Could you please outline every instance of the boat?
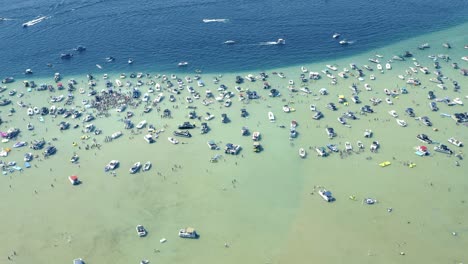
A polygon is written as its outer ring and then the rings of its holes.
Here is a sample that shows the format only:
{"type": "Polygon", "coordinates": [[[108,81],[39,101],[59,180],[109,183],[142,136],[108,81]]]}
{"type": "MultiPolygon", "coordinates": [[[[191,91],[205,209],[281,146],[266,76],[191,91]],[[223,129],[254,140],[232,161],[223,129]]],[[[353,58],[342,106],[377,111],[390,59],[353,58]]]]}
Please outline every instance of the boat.
{"type": "Polygon", "coordinates": [[[260,132],[256,131],[252,133],[252,140],[256,141],[260,140],[260,136],[261,136],[260,132]]]}
{"type": "Polygon", "coordinates": [[[176,138],[170,137],[168,137],[168,141],[172,143],[173,144],[178,144],[179,142],[176,138]]]}
{"type": "Polygon", "coordinates": [[[143,237],[147,235],[147,232],[145,228],[143,228],[145,227],[141,225],[137,225],[136,228],[137,233],[139,237],[143,237]]]}
{"type": "Polygon", "coordinates": [[[316,111],[313,115],[312,117],[313,119],[318,120],[322,118],[323,116],[322,112],[318,111],[316,111]]]}
{"type": "Polygon", "coordinates": [[[80,258],[75,259],[73,260],[73,264],[85,264],[84,260],[80,258]]]}
{"type": "Polygon", "coordinates": [[[388,112],[392,117],[397,118],[398,116],[398,115],[395,110],[391,110],[388,112]]]}
{"type": "Polygon", "coordinates": [[[463,143],[462,142],[458,140],[453,137],[452,137],[448,139],[448,142],[458,147],[463,147],[463,143]]]}
{"type": "Polygon", "coordinates": [[[37,24],[47,19],[49,17],[45,16],[42,16],[38,17],[30,21],[26,22],[22,24],[22,27],[25,28],[36,25],[37,24]]]}
{"type": "Polygon", "coordinates": [[[336,39],[340,37],[342,35],[338,33],[334,33],[332,36],[332,38],[336,39]]]}
{"type": "Polygon", "coordinates": [[[305,158],[307,154],[304,148],[300,148],[299,151],[299,155],[301,158],[305,158]]]}
{"type": "Polygon", "coordinates": [[[143,165],[142,170],[143,171],[149,171],[151,169],[152,165],[153,164],[149,161],[148,161],[143,165]]]}
{"type": "Polygon", "coordinates": [[[377,203],[377,200],[372,198],[364,198],[363,200],[363,204],[371,205],[377,203]]]}
{"type": "Polygon", "coordinates": [[[316,105],[315,104],[311,104],[309,108],[311,108],[309,109],[314,112],[318,109],[316,109],[316,105]]]}
{"type": "Polygon", "coordinates": [[[430,154],[427,147],[425,146],[418,146],[414,148],[416,149],[415,154],[419,156],[426,156],[430,155],[430,154]]]}
{"type": "Polygon", "coordinates": [[[434,147],[434,151],[450,155],[454,153],[454,152],[445,145],[444,144],[440,144],[440,145],[434,147]]]}
{"type": "Polygon", "coordinates": [[[315,148],[317,153],[318,153],[318,156],[325,157],[329,154],[327,153],[325,148],[323,147],[317,147],[315,148]]]}
{"type": "Polygon", "coordinates": [[[419,134],[415,137],[422,142],[429,144],[431,144],[434,142],[425,134],[419,134]]]}
{"type": "Polygon", "coordinates": [[[387,161],[383,162],[378,165],[381,167],[385,167],[391,165],[391,162],[387,161]]]}
{"type": "Polygon", "coordinates": [[[191,123],[186,121],[186,122],[183,123],[179,125],[178,126],[179,129],[193,129],[197,126],[193,123],[191,123]]]}
{"type": "Polygon", "coordinates": [[[376,152],[380,146],[379,142],[377,141],[373,141],[370,147],[370,151],[372,152],[376,152]]]}
{"type": "Polygon", "coordinates": [[[396,119],[397,124],[403,127],[406,127],[407,125],[406,121],[402,119],[396,119]]]}
{"type": "Polygon", "coordinates": [[[13,145],[13,148],[17,148],[22,147],[27,145],[27,142],[21,141],[17,142],[13,145]]]}
{"type": "Polygon", "coordinates": [[[116,170],[114,169],[118,168],[119,164],[119,161],[117,160],[111,160],[105,167],[105,171],[116,170]]]}
{"type": "Polygon", "coordinates": [[[224,44],[229,45],[235,44],[237,42],[233,40],[228,40],[224,42],[224,44]]]}
{"type": "Polygon", "coordinates": [[[186,61],[181,61],[183,62],[179,62],[178,65],[180,67],[184,67],[188,65],[189,63],[186,61]]]}
{"type": "Polygon", "coordinates": [[[145,127],[147,125],[147,121],[146,120],[142,120],[142,121],[138,123],[136,127],[137,129],[141,129],[145,127]]]}
{"type": "Polygon", "coordinates": [[[70,158],[70,162],[73,163],[77,163],[79,159],[79,156],[76,154],[75,154],[70,158]]]}
{"type": "Polygon", "coordinates": [[[191,227],[187,227],[187,228],[180,229],[178,235],[182,238],[190,238],[194,239],[198,238],[198,235],[195,229],[191,227]]]}
{"type": "Polygon", "coordinates": [[[333,197],[331,192],[325,189],[320,189],[318,192],[321,197],[327,202],[331,202],[335,201],[335,198],[333,197]]]}
{"type": "Polygon", "coordinates": [[[241,149],[242,149],[240,145],[233,144],[231,143],[227,143],[224,149],[224,151],[226,154],[237,155],[241,149]]]}
{"type": "Polygon", "coordinates": [[[81,182],[78,177],[77,175],[72,175],[68,177],[68,178],[72,185],[79,185],[81,182]]]}
{"type": "Polygon", "coordinates": [[[144,140],[148,143],[151,144],[155,142],[155,141],[152,134],[147,134],[144,136],[144,140]]]}
{"type": "Polygon", "coordinates": [[[203,22],[206,23],[219,22],[224,23],[229,21],[229,19],[202,19],[203,22]]]}
{"type": "Polygon", "coordinates": [[[121,132],[123,131],[116,131],[118,132],[114,132],[111,136],[111,139],[115,139],[120,137],[120,135],[121,137],[123,133],[121,132]]]}
{"type": "Polygon", "coordinates": [[[345,125],[346,123],[346,119],[342,117],[338,117],[337,119],[341,124],[345,125]]]}
{"type": "Polygon", "coordinates": [[[176,136],[191,138],[190,137],[192,136],[188,130],[177,130],[172,133],[176,136]]]}
{"type": "Polygon", "coordinates": [[[352,151],[353,147],[352,149],[352,146],[350,142],[345,142],[345,150],[348,151],[352,151]]]}
{"type": "Polygon", "coordinates": [[[270,121],[271,122],[275,122],[275,117],[273,113],[272,112],[268,112],[268,117],[270,121]]]}
{"type": "Polygon", "coordinates": [[[326,130],[326,132],[329,138],[332,138],[336,136],[336,133],[335,133],[333,128],[329,127],[327,127],[326,130]]]}
{"type": "Polygon", "coordinates": [[[303,73],[307,73],[308,71],[308,69],[306,67],[302,66],[301,65],[301,70],[303,73]]]}
{"type": "Polygon", "coordinates": [[[326,65],[327,68],[334,71],[337,71],[337,67],[333,65],[328,65],[330,64],[326,65]]]}
{"type": "Polygon", "coordinates": [[[390,63],[386,63],[385,67],[386,65],[386,70],[391,70],[392,68],[391,64],[390,63]]]}
{"type": "Polygon", "coordinates": [[[130,173],[133,174],[134,174],[140,170],[142,166],[141,163],[142,162],[136,162],[129,170],[130,173]]]}
{"type": "Polygon", "coordinates": [[[33,154],[31,153],[26,153],[24,156],[24,161],[26,162],[30,162],[33,158],[33,154]]]}
{"type": "Polygon", "coordinates": [[[291,109],[288,105],[284,105],[283,108],[282,108],[285,113],[289,113],[291,110],[291,109]]]}
{"type": "Polygon", "coordinates": [[[334,144],[328,144],[326,145],[329,150],[333,152],[339,152],[339,151],[336,145],[334,144]]]}
{"type": "Polygon", "coordinates": [[[363,143],[361,141],[357,141],[357,145],[359,149],[364,149],[365,148],[363,143]]]}
{"type": "Polygon", "coordinates": [[[345,39],[340,41],[339,40],[339,44],[343,46],[346,45],[350,44],[350,42],[345,39]]]}
{"type": "Polygon", "coordinates": [[[430,117],[424,116],[419,118],[422,123],[427,126],[432,126],[432,123],[429,118],[430,117]]]}

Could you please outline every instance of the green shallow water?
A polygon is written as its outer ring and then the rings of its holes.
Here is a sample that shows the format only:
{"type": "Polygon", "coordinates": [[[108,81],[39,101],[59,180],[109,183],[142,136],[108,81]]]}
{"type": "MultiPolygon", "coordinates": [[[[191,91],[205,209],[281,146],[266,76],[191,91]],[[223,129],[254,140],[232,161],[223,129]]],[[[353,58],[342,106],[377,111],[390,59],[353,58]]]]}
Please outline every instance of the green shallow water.
{"type": "MultiPolygon", "coordinates": [[[[109,118],[99,118],[92,122],[104,133],[81,141],[81,128],[60,132],[57,125],[62,119],[45,116],[45,123],[26,116],[26,110],[15,105],[16,113],[8,117],[8,107],[1,108],[2,132],[15,125],[22,130],[18,140],[29,141],[43,137],[59,148],[57,155],[45,160],[34,159],[31,168],[0,177],[0,207],[3,217],[0,235],[5,238],[0,244],[0,263],[9,263],[7,257],[16,250],[15,263],[47,263],[54,259],[58,262],[66,262],[81,256],[88,263],[137,263],[142,259],[149,259],[154,263],[305,263],[311,260],[330,263],[460,263],[468,259],[464,244],[468,244],[466,192],[468,188],[466,161],[461,159],[455,167],[456,158],[434,152],[428,157],[416,157],[413,148],[421,143],[414,136],[423,132],[440,143],[453,136],[467,143],[466,126],[456,126],[452,119],[441,117],[440,113],[466,112],[466,106],[446,106],[439,102],[440,112],[430,112],[426,92],[433,89],[438,97],[459,97],[465,101],[467,80],[445,62],[440,62],[445,76],[457,80],[462,88],[460,93],[440,89],[428,81],[433,75],[416,74],[424,85],[409,88],[398,76],[414,63],[408,61],[392,63],[393,69],[382,74],[374,71],[376,81],[359,82],[355,79],[340,80],[337,86],[330,85],[326,77],[308,85],[314,95],[290,94],[285,88],[290,78],[299,83],[300,66],[267,70],[284,72],[287,78],[283,79],[270,75],[269,82],[283,93],[281,98],[269,98],[259,82],[246,83],[241,86],[257,91],[263,98],[245,105],[233,97],[233,105],[229,109],[215,103],[207,107],[195,100],[199,116],[209,112],[217,116],[208,123],[212,130],[207,135],[199,135],[198,129],[193,130],[194,138],[178,140],[185,144],[172,145],[167,139],[178,124],[188,119],[185,98],[187,90],[177,97],[178,110],[166,98],[159,107],[173,110],[173,119],[164,119],[154,110],[148,114],[142,114],[142,107],[132,110],[137,114],[132,118],[135,123],[145,119],[159,129],[165,127],[155,144],[149,145],[143,140],[143,131],[133,135],[119,121],[123,116],[111,109],[109,118]],[[348,107],[337,103],[338,95],[351,96],[349,86],[354,82],[358,83],[362,102],[368,105],[371,97],[386,98],[383,88],[408,87],[409,93],[393,99],[394,105],[383,103],[374,107],[376,114],[359,115],[360,120],[349,121],[350,127],[343,126],[335,119],[347,110],[358,112],[360,106],[350,102],[348,107]],[[365,151],[341,156],[336,153],[323,159],[315,155],[314,147],[334,143],[342,150],[347,140],[355,146],[359,139],[366,145],[365,151]],[[258,154],[251,151],[251,137],[241,137],[240,132],[242,125],[261,132],[264,151],[258,154]],[[243,149],[237,157],[208,149],[205,142],[212,139],[222,147],[228,142],[242,145],[243,149]],[[429,115],[438,132],[403,114],[406,107],[414,107],[417,116],[429,115]],[[177,238],[178,228],[194,226],[202,236],[198,241],[177,238]],[[315,186],[324,186],[333,192],[337,201],[328,205],[317,195],[315,186]],[[127,170],[135,161],[154,163],[150,171],[130,175],[127,170]],[[115,176],[103,172],[103,166],[112,159],[118,159],[122,163],[115,176]],[[319,121],[311,120],[310,103],[316,104],[326,117],[319,121]],[[293,140],[288,139],[290,120],[297,120],[299,136],[293,140]],[[408,122],[408,127],[399,127],[389,113],[393,109],[408,122]],[[138,238],[135,232],[136,224],[143,224],[149,231],[147,238],[138,238]],[[84,183],[79,186],[70,186],[67,177],[76,173],[84,183]],[[104,142],[104,138],[121,129],[125,134],[111,143],[104,142]],[[382,146],[378,153],[371,153],[368,148],[372,140],[378,140],[382,146]],[[332,126],[339,135],[330,141],[325,132],[325,126],[332,126]],[[365,206],[360,201],[366,197],[376,198],[379,202],[372,206],[365,206]],[[232,122],[221,125],[220,113],[227,113],[232,122]],[[368,128],[374,131],[373,139],[363,138],[363,131],[368,128]],[[93,140],[103,145],[100,149],[85,149],[93,140]],[[76,152],[80,157],[80,164],[70,164],[69,159],[76,152]],[[332,101],[340,108],[335,113],[324,107],[332,101]],[[285,104],[295,107],[296,112],[284,113],[281,108],[285,104]],[[300,159],[297,152],[303,146],[308,152],[307,158],[300,159]],[[246,108],[250,115],[248,119],[240,118],[240,108],[246,108]],[[331,93],[326,96],[315,95],[323,86],[331,93]],[[268,111],[275,112],[276,123],[268,122],[268,111]],[[217,164],[208,161],[216,154],[223,154],[217,164]],[[393,164],[383,169],[377,165],[385,160],[393,164]],[[34,124],[35,131],[25,130],[27,121],[34,124]],[[372,85],[374,91],[364,91],[364,82],[372,85]],[[411,169],[405,166],[407,162],[415,162],[417,167],[411,169]],[[167,238],[167,243],[159,244],[160,238],[167,238]],[[347,198],[351,195],[356,196],[357,202],[347,198]]],[[[350,58],[338,58],[332,62],[342,68],[353,62],[359,66],[370,63],[366,60],[377,53],[384,56],[383,60],[411,49],[420,63],[433,71],[430,54],[448,53],[462,68],[468,65],[459,58],[468,54],[463,47],[468,41],[462,33],[467,24],[413,39],[350,58]],[[432,44],[430,49],[420,52],[414,48],[424,42],[432,44]],[[454,48],[448,51],[440,43],[450,41],[454,48]]],[[[48,92],[26,92],[21,100],[34,106],[50,105],[48,92]]],[[[16,161],[21,164],[25,148],[13,150],[3,161],[16,161]]],[[[221,81],[233,91],[235,73],[222,76],[221,81]]],[[[201,75],[210,90],[217,92],[211,75],[201,75]]],[[[312,71],[321,71],[326,63],[304,65],[312,71]]],[[[23,90],[18,80],[7,88],[23,90]]],[[[51,78],[39,80],[35,83],[52,82],[51,78]]],[[[82,98],[78,93],[75,102],[79,105],[82,98]]],[[[14,143],[1,143],[5,149],[14,143]]],[[[448,146],[457,152],[465,149],[448,146]]],[[[82,81],[85,76],[72,76],[82,81]]],[[[109,72],[114,80],[118,74],[109,72]]],[[[68,120],[73,124],[81,122],[77,120],[68,120]]],[[[202,95],[205,90],[195,87],[202,95]]],[[[95,72],[97,78],[104,72],[95,72]]]]}

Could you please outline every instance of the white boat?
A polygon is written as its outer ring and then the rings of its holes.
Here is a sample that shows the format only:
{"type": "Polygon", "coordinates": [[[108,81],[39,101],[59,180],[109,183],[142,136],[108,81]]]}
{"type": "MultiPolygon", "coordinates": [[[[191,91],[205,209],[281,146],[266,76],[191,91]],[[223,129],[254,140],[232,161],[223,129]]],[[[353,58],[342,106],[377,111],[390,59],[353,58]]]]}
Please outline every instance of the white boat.
{"type": "Polygon", "coordinates": [[[308,69],[306,67],[302,66],[301,67],[301,71],[304,73],[308,72],[308,69]]]}
{"type": "Polygon", "coordinates": [[[336,39],[340,37],[342,35],[338,33],[334,33],[332,36],[332,38],[336,39]]]}
{"type": "Polygon", "coordinates": [[[253,141],[257,141],[259,140],[261,135],[260,132],[256,131],[255,132],[254,131],[252,135],[252,139],[253,141]]]}
{"type": "Polygon", "coordinates": [[[147,134],[144,136],[144,140],[148,143],[150,144],[154,142],[155,142],[155,141],[152,134],[147,134]]]}
{"type": "Polygon", "coordinates": [[[345,150],[348,151],[352,151],[353,147],[352,149],[352,146],[350,142],[345,142],[345,150]]]}
{"type": "Polygon", "coordinates": [[[153,102],[155,103],[159,103],[160,102],[164,99],[164,95],[163,93],[159,93],[156,97],[153,102]]]}
{"type": "Polygon", "coordinates": [[[189,63],[186,61],[181,61],[183,62],[179,62],[178,65],[180,67],[184,67],[188,65],[189,63]]]}
{"type": "Polygon", "coordinates": [[[291,110],[291,109],[288,105],[284,105],[283,108],[282,108],[285,113],[289,113],[291,110]]]}
{"type": "Polygon", "coordinates": [[[153,164],[149,161],[148,161],[143,165],[142,170],[143,171],[149,171],[151,169],[152,165],[153,164]]]}
{"type": "Polygon", "coordinates": [[[327,202],[331,202],[335,200],[335,198],[333,197],[331,192],[324,189],[322,189],[318,191],[319,195],[327,202]]]}
{"type": "Polygon", "coordinates": [[[299,155],[301,158],[305,158],[307,154],[304,148],[300,148],[299,151],[299,155]]]}
{"type": "Polygon", "coordinates": [[[181,229],[179,231],[179,237],[184,238],[198,238],[198,234],[196,232],[194,228],[188,227],[187,228],[181,229]]]}
{"type": "Polygon", "coordinates": [[[275,122],[275,117],[273,113],[272,112],[268,112],[268,117],[270,121],[271,122],[275,122]]]}
{"type": "Polygon", "coordinates": [[[138,233],[139,237],[143,237],[147,235],[147,232],[145,228],[141,225],[137,225],[136,227],[137,235],[138,233]]]}
{"type": "Polygon", "coordinates": [[[27,115],[31,116],[34,115],[34,111],[33,108],[28,108],[27,111],[27,115]]]}
{"type": "Polygon", "coordinates": [[[463,103],[461,99],[460,98],[457,98],[453,99],[453,102],[460,105],[463,105],[463,103]]]}
{"type": "Polygon", "coordinates": [[[122,80],[116,79],[115,78],[115,82],[118,87],[122,87],[123,85],[121,81],[122,80]]]}
{"type": "Polygon", "coordinates": [[[27,22],[23,23],[22,25],[24,28],[32,26],[37,24],[43,21],[49,17],[46,16],[41,16],[37,18],[27,22]]]}
{"type": "Polygon", "coordinates": [[[448,139],[448,142],[458,147],[463,147],[463,143],[462,142],[458,140],[453,137],[452,137],[448,139]]]}
{"type": "Polygon", "coordinates": [[[363,143],[361,141],[357,141],[357,145],[359,149],[364,149],[365,148],[363,143]]]}
{"type": "Polygon", "coordinates": [[[142,167],[141,162],[135,162],[134,164],[129,170],[130,173],[133,174],[139,171],[141,168],[142,167]]]}
{"type": "Polygon", "coordinates": [[[390,63],[386,63],[386,70],[391,70],[392,68],[391,64],[390,63]]]}
{"type": "Polygon", "coordinates": [[[398,116],[398,115],[395,110],[391,110],[388,112],[392,117],[397,118],[398,116]]]}
{"type": "Polygon", "coordinates": [[[112,140],[113,139],[119,138],[123,134],[122,131],[118,131],[114,133],[111,135],[112,140]]]}
{"type": "Polygon", "coordinates": [[[207,115],[204,119],[207,121],[212,120],[215,116],[213,114],[207,113],[207,115]]]}
{"type": "Polygon", "coordinates": [[[339,44],[342,45],[346,45],[350,44],[350,42],[346,40],[343,40],[339,41],[339,44]]]}
{"type": "Polygon", "coordinates": [[[364,86],[367,91],[371,91],[372,89],[370,85],[366,83],[365,82],[364,86]]]}
{"type": "Polygon", "coordinates": [[[381,64],[377,64],[377,68],[380,72],[381,70],[382,72],[383,68],[381,64]]]}
{"type": "Polygon", "coordinates": [[[334,71],[337,71],[337,67],[333,65],[326,65],[327,68],[334,71]]]}
{"type": "Polygon", "coordinates": [[[370,75],[370,80],[375,80],[376,79],[374,75],[370,75]]]}
{"type": "Polygon", "coordinates": [[[387,97],[385,100],[388,105],[393,105],[393,103],[391,99],[387,97]]]}
{"type": "Polygon", "coordinates": [[[461,60],[468,61],[468,56],[464,56],[460,58],[463,59],[461,60]]]}
{"type": "Polygon", "coordinates": [[[312,104],[311,104],[309,108],[310,108],[311,111],[315,112],[316,110],[316,105],[312,104]]]}
{"type": "Polygon", "coordinates": [[[168,141],[172,143],[173,144],[178,144],[179,142],[176,138],[170,137],[168,137],[168,141]]]}
{"type": "Polygon", "coordinates": [[[105,171],[114,170],[119,166],[119,161],[117,160],[111,160],[105,167],[105,171]]]}
{"type": "Polygon", "coordinates": [[[202,21],[205,23],[212,23],[214,22],[225,23],[229,21],[229,19],[203,19],[202,21]]]}
{"type": "Polygon", "coordinates": [[[402,119],[396,119],[397,124],[403,127],[406,127],[407,125],[406,121],[402,119]]]}
{"type": "Polygon", "coordinates": [[[147,123],[147,121],[146,120],[142,120],[142,121],[138,123],[136,127],[137,129],[141,129],[145,127],[147,123]]]}
{"type": "Polygon", "coordinates": [[[236,43],[236,41],[232,40],[228,40],[224,42],[224,44],[231,45],[236,43]]]}

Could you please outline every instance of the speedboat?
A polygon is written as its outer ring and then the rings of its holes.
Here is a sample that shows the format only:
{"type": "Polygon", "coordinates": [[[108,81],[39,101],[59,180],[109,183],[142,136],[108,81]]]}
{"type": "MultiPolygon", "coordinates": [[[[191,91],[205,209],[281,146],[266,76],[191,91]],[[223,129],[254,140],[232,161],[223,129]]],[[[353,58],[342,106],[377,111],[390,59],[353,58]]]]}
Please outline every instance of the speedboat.
{"type": "Polygon", "coordinates": [[[192,129],[196,127],[196,125],[186,121],[186,122],[183,123],[178,126],[179,129],[192,129]]]}
{"type": "Polygon", "coordinates": [[[391,64],[390,63],[386,63],[386,70],[391,70],[392,68],[391,64]]]}
{"type": "Polygon", "coordinates": [[[72,185],[79,185],[81,182],[78,177],[77,175],[72,175],[68,177],[68,178],[72,185]]]}
{"type": "Polygon", "coordinates": [[[257,141],[260,140],[260,136],[261,136],[260,132],[256,131],[252,133],[252,139],[253,141],[257,141]]]}
{"type": "Polygon", "coordinates": [[[332,38],[336,39],[340,37],[342,35],[338,33],[334,33],[332,36],[332,38]]]}
{"type": "Polygon", "coordinates": [[[336,133],[335,133],[333,128],[329,127],[327,127],[326,130],[326,132],[329,138],[332,138],[336,136],[336,133]]]}
{"type": "Polygon", "coordinates": [[[73,260],[73,264],[84,264],[86,263],[82,260],[84,259],[78,258],[73,260]]]}
{"type": "Polygon", "coordinates": [[[333,65],[326,65],[327,68],[334,71],[337,71],[337,67],[333,65]]]}
{"type": "Polygon", "coordinates": [[[377,141],[373,141],[370,147],[370,151],[372,152],[376,152],[380,146],[379,142],[377,141]]]}
{"type": "Polygon", "coordinates": [[[432,123],[429,118],[430,117],[424,116],[419,118],[422,123],[427,126],[432,126],[432,123]]]}
{"type": "Polygon", "coordinates": [[[391,110],[388,112],[392,117],[397,118],[398,116],[398,115],[395,110],[391,110]]]}
{"type": "Polygon", "coordinates": [[[402,119],[396,119],[397,124],[403,127],[406,127],[407,125],[406,121],[402,119]]]}
{"type": "Polygon", "coordinates": [[[339,151],[336,145],[334,144],[327,144],[327,148],[331,151],[333,152],[337,152],[339,151]]]}
{"type": "Polygon", "coordinates": [[[116,170],[114,169],[118,168],[119,164],[119,161],[117,160],[112,160],[105,166],[105,170],[106,172],[112,170],[116,170]]]}
{"type": "Polygon", "coordinates": [[[152,166],[152,163],[149,161],[148,161],[143,165],[142,170],[143,171],[149,171],[152,166]]]}
{"type": "Polygon", "coordinates": [[[429,144],[432,144],[433,141],[425,134],[419,134],[415,137],[422,142],[429,144]]]}
{"type": "Polygon", "coordinates": [[[26,162],[30,162],[33,158],[33,154],[31,153],[26,153],[24,156],[24,161],[26,162]]]}
{"type": "Polygon", "coordinates": [[[458,140],[453,137],[452,137],[448,139],[448,142],[458,147],[463,147],[463,143],[462,142],[458,140]]]}
{"type": "Polygon", "coordinates": [[[350,44],[350,42],[346,40],[343,40],[339,41],[339,44],[342,45],[346,45],[350,44]]]}
{"type": "Polygon", "coordinates": [[[172,133],[176,136],[191,138],[190,137],[192,136],[188,130],[177,130],[172,133]]]}
{"type": "Polygon", "coordinates": [[[129,170],[130,173],[133,174],[134,174],[140,170],[142,166],[141,163],[142,162],[136,162],[129,170]]]}
{"type": "Polygon", "coordinates": [[[434,151],[450,155],[454,153],[454,152],[445,145],[444,144],[440,144],[440,145],[434,147],[434,151]]]}
{"type": "Polygon", "coordinates": [[[364,145],[361,141],[357,141],[357,145],[359,149],[364,149],[364,145]]]}
{"type": "Polygon", "coordinates": [[[146,120],[142,120],[142,121],[138,123],[136,127],[137,129],[141,129],[145,127],[147,123],[147,121],[146,120]]]}
{"type": "Polygon", "coordinates": [[[198,235],[194,228],[188,227],[187,228],[181,229],[179,231],[179,237],[184,238],[194,238],[192,239],[198,238],[198,235]]]}
{"type": "Polygon", "coordinates": [[[178,65],[179,67],[183,67],[188,65],[188,62],[186,61],[181,61],[183,62],[179,62],[178,65]]]}
{"type": "Polygon", "coordinates": [[[335,198],[333,197],[331,192],[324,189],[322,189],[318,191],[319,195],[327,202],[331,202],[335,201],[335,198]]]}
{"type": "Polygon", "coordinates": [[[268,112],[268,117],[270,121],[271,122],[275,122],[275,117],[273,113],[272,112],[268,112]]]}
{"type": "Polygon", "coordinates": [[[37,24],[48,18],[47,16],[41,16],[39,17],[34,19],[30,21],[23,23],[22,26],[24,28],[32,26],[37,24]]]}
{"type": "Polygon", "coordinates": [[[224,23],[229,21],[229,19],[202,19],[203,22],[206,23],[219,22],[224,23]]]}
{"type": "Polygon", "coordinates": [[[345,150],[348,151],[352,151],[353,147],[352,149],[352,146],[350,142],[345,142],[345,150]]]}
{"type": "Polygon", "coordinates": [[[306,153],[305,149],[304,148],[300,148],[299,151],[299,155],[301,158],[305,158],[307,154],[306,153]]]}
{"type": "Polygon", "coordinates": [[[120,135],[121,137],[123,133],[121,132],[123,131],[118,131],[114,133],[110,136],[112,138],[110,139],[115,139],[120,137],[120,135]]]}
{"type": "Polygon", "coordinates": [[[137,235],[138,233],[139,237],[143,237],[147,235],[147,232],[145,228],[141,225],[137,225],[136,227],[137,235]]]}
{"type": "Polygon", "coordinates": [[[236,41],[232,40],[228,40],[224,42],[224,44],[231,45],[236,43],[236,41]]]}
{"type": "Polygon", "coordinates": [[[13,145],[13,148],[17,148],[22,147],[27,145],[27,142],[21,141],[17,142],[13,145]]]}
{"type": "Polygon", "coordinates": [[[70,162],[73,163],[77,163],[79,159],[79,156],[76,154],[75,154],[70,158],[70,162]]]}
{"type": "Polygon", "coordinates": [[[148,143],[151,144],[155,142],[155,141],[152,134],[147,134],[144,136],[144,140],[148,143]]]}
{"type": "Polygon", "coordinates": [[[317,153],[319,154],[317,155],[324,157],[328,155],[328,153],[327,153],[325,148],[323,147],[317,147],[315,148],[317,153]]]}
{"type": "Polygon", "coordinates": [[[178,144],[179,142],[176,138],[170,137],[168,137],[168,141],[172,143],[173,144],[178,144]]]}

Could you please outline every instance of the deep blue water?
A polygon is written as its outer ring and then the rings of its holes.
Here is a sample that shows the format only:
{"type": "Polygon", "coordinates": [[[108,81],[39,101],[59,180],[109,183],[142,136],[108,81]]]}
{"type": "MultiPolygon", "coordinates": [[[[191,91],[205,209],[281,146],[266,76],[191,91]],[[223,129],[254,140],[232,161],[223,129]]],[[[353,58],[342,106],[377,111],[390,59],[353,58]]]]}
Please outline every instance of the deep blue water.
{"type": "Polygon", "coordinates": [[[329,59],[336,57],[348,56],[420,34],[436,31],[467,21],[468,0],[381,0],[377,1],[361,0],[298,0],[294,1],[276,0],[254,0],[250,1],[214,0],[66,0],[59,1],[33,0],[22,1],[0,0],[0,16],[12,19],[0,22],[0,77],[13,76],[20,77],[26,68],[32,68],[36,75],[49,75],[57,71],[71,74],[97,71],[96,63],[102,65],[106,71],[133,71],[140,70],[163,71],[192,71],[196,69],[219,72],[264,69],[329,59]],[[68,60],[60,60],[59,55],[64,52],[73,52],[73,48],[80,44],[86,46],[87,51],[68,60]],[[340,32],[344,38],[356,42],[343,48],[330,36],[335,32],[340,32]],[[32,27],[22,28],[22,24],[40,15],[50,16],[50,18],[32,27]],[[230,20],[226,23],[203,23],[202,18],[225,18],[230,20]],[[286,45],[259,45],[260,42],[273,41],[284,37],[286,45]],[[180,61],[187,61],[191,64],[185,69],[179,69],[176,64],[180,61]],[[106,63],[104,58],[111,55],[117,59],[114,63],[106,63]],[[236,45],[223,45],[225,40],[237,40],[236,45]],[[136,61],[132,66],[126,63],[130,56],[136,61]],[[46,63],[53,63],[53,68],[47,68],[46,63]]]}

